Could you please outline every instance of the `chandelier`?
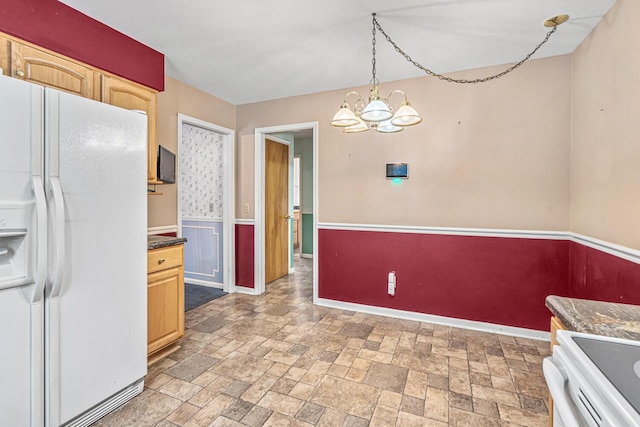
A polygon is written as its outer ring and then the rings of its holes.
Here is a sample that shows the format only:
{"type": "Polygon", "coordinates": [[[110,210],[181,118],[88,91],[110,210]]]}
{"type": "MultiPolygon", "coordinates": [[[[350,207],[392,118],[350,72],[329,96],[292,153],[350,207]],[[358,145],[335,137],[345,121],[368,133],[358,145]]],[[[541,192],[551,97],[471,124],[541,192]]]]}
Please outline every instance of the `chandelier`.
{"type": "Polygon", "coordinates": [[[393,133],[402,131],[405,127],[412,126],[422,122],[422,118],[411,105],[405,92],[401,90],[394,90],[385,98],[380,97],[378,86],[379,82],[376,76],[376,31],[377,29],[394,48],[399,53],[410,63],[429,75],[450,83],[473,84],[486,82],[502,77],[518,68],[540,49],[547,42],[558,26],[569,19],[569,15],[558,15],[544,21],[544,27],[552,27],[543,40],[526,56],[522,60],[499,73],[486,77],[475,79],[456,79],[435,72],[423,66],[413,59],[398,46],[382,28],[376,18],[376,13],[372,13],[372,78],[369,83],[372,84],[367,103],[358,92],[352,91],[345,95],[343,102],[330,123],[333,126],[343,128],[343,133],[357,133],[366,131],[370,128],[383,133],[393,133]],[[395,112],[390,101],[393,95],[402,96],[400,106],[395,112]],[[354,99],[352,107],[347,100],[354,99]]]}

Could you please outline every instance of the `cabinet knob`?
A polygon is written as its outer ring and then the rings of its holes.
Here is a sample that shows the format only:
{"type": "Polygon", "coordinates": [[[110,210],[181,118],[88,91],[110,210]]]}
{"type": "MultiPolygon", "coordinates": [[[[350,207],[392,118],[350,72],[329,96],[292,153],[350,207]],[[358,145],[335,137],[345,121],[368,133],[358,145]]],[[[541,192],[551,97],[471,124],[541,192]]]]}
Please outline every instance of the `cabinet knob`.
{"type": "Polygon", "coordinates": [[[16,73],[17,76],[20,77],[24,77],[25,75],[24,71],[20,70],[17,70],[16,73]]]}
{"type": "Polygon", "coordinates": [[[159,259],[158,262],[158,264],[161,264],[165,262],[165,259],[159,259]]]}

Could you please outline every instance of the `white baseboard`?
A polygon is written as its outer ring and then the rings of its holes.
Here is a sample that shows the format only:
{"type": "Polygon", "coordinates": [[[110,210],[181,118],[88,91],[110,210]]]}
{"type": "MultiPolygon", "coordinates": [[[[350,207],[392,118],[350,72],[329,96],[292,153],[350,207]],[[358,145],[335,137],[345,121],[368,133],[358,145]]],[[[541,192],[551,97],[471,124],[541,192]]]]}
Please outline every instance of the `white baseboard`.
{"type": "Polygon", "coordinates": [[[292,274],[295,273],[295,269],[293,268],[289,268],[288,273],[288,274],[292,274]]]}
{"type": "Polygon", "coordinates": [[[337,309],[360,312],[377,315],[421,322],[425,322],[460,328],[525,338],[544,341],[550,341],[550,333],[548,332],[508,326],[448,317],[406,311],[394,309],[378,307],[318,298],[314,303],[318,305],[337,309]]]}
{"type": "Polygon", "coordinates": [[[184,281],[186,283],[197,285],[214,288],[223,289],[224,286],[223,283],[215,282],[209,282],[197,279],[189,278],[185,278],[184,281]]]}
{"type": "Polygon", "coordinates": [[[237,293],[252,295],[257,295],[256,289],[254,288],[250,288],[236,285],[235,289],[237,293]]]}
{"type": "Polygon", "coordinates": [[[313,258],[313,254],[310,254],[302,253],[300,254],[301,258],[311,259],[313,258]]]}

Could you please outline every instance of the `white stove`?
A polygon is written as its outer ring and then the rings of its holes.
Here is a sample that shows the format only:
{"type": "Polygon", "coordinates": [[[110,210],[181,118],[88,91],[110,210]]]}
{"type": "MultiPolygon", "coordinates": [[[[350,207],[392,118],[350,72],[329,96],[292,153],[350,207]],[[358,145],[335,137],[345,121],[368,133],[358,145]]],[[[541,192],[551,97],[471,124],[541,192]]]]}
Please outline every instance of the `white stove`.
{"type": "Polygon", "coordinates": [[[543,362],[543,369],[546,381],[554,401],[553,425],[563,427],[605,427],[640,427],[640,341],[635,341],[567,331],[557,331],[557,338],[559,345],[554,347],[552,356],[546,358],[543,362]]]}

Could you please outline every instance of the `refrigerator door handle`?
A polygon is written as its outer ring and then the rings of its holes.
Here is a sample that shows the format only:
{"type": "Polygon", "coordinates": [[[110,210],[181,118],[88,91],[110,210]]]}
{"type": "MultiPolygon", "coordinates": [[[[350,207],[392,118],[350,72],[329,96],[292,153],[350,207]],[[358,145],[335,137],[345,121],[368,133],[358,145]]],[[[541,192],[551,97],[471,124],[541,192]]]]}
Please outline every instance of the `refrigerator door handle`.
{"type": "Polygon", "coordinates": [[[33,176],[32,181],[34,196],[35,196],[37,229],[36,243],[37,251],[37,260],[35,280],[35,290],[32,303],[36,304],[42,301],[47,277],[47,264],[46,260],[47,254],[47,208],[43,182],[41,176],[33,176]]]}
{"type": "Polygon", "coordinates": [[[44,308],[36,309],[37,305],[42,307],[47,277],[47,207],[43,181],[41,176],[32,176],[32,183],[35,200],[37,233],[35,237],[36,243],[36,254],[37,260],[35,276],[35,289],[32,300],[31,321],[32,325],[31,334],[31,346],[32,350],[31,363],[31,426],[44,425],[44,413],[45,407],[44,398],[45,394],[44,385],[44,351],[38,351],[44,344],[44,308]]]}
{"type": "Polygon", "coordinates": [[[61,290],[64,274],[65,260],[65,211],[63,195],[59,177],[53,175],[50,179],[50,185],[53,196],[54,208],[55,245],[56,259],[52,279],[51,297],[56,299],[59,295],[61,290]]]}

